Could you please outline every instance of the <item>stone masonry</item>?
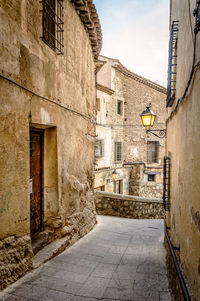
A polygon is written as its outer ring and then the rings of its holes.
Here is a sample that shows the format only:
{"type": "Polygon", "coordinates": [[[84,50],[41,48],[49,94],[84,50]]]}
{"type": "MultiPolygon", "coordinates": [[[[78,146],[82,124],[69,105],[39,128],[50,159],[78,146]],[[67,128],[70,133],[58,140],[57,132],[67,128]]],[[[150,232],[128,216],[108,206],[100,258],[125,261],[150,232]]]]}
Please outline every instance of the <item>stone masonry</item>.
{"type": "Polygon", "coordinates": [[[144,219],[160,219],[164,218],[164,211],[163,204],[161,199],[154,199],[138,197],[124,195],[102,192],[98,192],[96,191],[95,195],[96,209],[98,214],[103,215],[107,215],[125,217],[129,218],[144,219]]]}
{"type": "Polygon", "coordinates": [[[101,25],[93,1],[89,0],[84,1],[80,0],[48,1],[43,5],[43,1],[28,0],[14,0],[10,1],[0,1],[1,35],[0,80],[1,95],[0,116],[0,181],[0,290],[20,277],[32,268],[32,256],[39,250],[55,240],[65,237],[74,242],[91,230],[96,223],[96,213],[93,192],[93,171],[95,132],[95,74],[97,67],[96,62],[102,45],[101,25]],[[63,38],[59,41],[63,45],[62,52],[58,51],[56,41],[52,39],[58,30],[56,23],[51,26],[51,30],[56,32],[47,35],[45,24],[49,24],[49,12],[47,2],[55,4],[53,8],[56,15],[58,2],[62,5],[63,38]]]}

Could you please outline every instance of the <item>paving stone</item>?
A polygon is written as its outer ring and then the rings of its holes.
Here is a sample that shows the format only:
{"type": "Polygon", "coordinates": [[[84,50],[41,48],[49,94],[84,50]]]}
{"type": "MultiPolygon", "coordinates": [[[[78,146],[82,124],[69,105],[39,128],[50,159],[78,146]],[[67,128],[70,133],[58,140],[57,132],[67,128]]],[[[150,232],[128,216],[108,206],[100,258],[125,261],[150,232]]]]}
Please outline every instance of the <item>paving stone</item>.
{"type": "Polygon", "coordinates": [[[138,220],[99,216],[99,224],[88,234],[64,252],[30,273],[5,290],[0,295],[0,301],[62,301],[66,300],[79,301],[113,300],[117,301],[172,301],[171,295],[168,285],[167,272],[165,262],[166,253],[163,243],[163,220],[138,220]]]}
{"type": "Polygon", "coordinates": [[[78,294],[82,296],[84,296],[96,298],[101,298],[103,295],[105,291],[108,284],[108,280],[103,278],[95,277],[92,276],[88,278],[88,279],[81,289],[78,294]]]}
{"type": "Polygon", "coordinates": [[[99,299],[86,297],[78,296],[74,296],[72,300],[73,301],[96,301],[99,299]]]}
{"type": "Polygon", "coordinates": [[[99,263],[99,264],[94,270],[91,274],[92,277],[99,277],[111,279],[115,270],[117,267],[116,265],[110,264],[99,263]]]}
{"type": "Polygon", "coordinates": [[[115,254],[107,253],[101,260],[101,262],[108,264],[115,264],[115,265],[120,263],[122,258],[122,254],[115,254]]]}
{"type": "Polygon", "coordinates": [[[80,274],[67,271],[63,270],[59,270],[61,271],[57,271],[54,275],[55,278],[58,278],[69,281],[81,283],[84,283],[88,277],[88,275],[80,275],[80,274]]]}
{"type": "Polygon", "coordinates": [[[171,301],[171,294],[168,290],[168,292],[160,292],[160,300],[158,301],[171,301]]]}
{"type": "MultiPolygon", "coordinates": [[[[6,295],[0,299],[0,300],[5,301],[27,301],[28,299],[26,298],[21,297],[7,294],[8,295],[6,295]]],[[[33,301],[31,300],[29,298],[29,300],[29,301],[33,301]]]]}
{"type": "Polygon", "coordinates": [[[73,296],[72,294],[68,294],[66,293],[53,290],[47,290],[45,294],[45,296],[44,296],[40,299],[38,300],[41,301],[64,301],[64,300],[68,301],[72,300],[73,296]]]}

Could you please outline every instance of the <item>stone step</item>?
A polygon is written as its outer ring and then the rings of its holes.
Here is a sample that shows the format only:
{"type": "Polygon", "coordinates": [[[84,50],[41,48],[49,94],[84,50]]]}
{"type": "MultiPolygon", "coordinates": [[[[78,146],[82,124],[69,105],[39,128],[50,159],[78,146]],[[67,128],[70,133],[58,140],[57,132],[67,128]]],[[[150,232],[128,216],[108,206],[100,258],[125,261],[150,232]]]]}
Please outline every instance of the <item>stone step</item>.
{"type": "Polygon", "coordinates": [[[33,268],[37,268],[38,267],[60,253],[65,250],[65,248],[72,244],[72,240],[68,237],[63,237],[65,238],[58,239],[55,241],[51,243],[38,252],[37,253],[33,258],[33,268]]]}

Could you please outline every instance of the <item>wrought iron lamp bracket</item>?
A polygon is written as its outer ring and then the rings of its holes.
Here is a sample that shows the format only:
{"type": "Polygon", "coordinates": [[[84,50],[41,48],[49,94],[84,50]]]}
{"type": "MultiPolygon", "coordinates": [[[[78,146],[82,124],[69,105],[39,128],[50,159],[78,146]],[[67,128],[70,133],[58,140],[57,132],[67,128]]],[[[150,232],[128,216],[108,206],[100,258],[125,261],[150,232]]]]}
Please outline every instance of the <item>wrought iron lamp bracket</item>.
{"type": "Polygon", "coordinates": [[[147,129],[146,132],[149,133],[149,132],[153,134],[155,136],[159,138],[165,138],[166,136],[166,130],[165,129],[161,130],[151,130],[147,129]]]}

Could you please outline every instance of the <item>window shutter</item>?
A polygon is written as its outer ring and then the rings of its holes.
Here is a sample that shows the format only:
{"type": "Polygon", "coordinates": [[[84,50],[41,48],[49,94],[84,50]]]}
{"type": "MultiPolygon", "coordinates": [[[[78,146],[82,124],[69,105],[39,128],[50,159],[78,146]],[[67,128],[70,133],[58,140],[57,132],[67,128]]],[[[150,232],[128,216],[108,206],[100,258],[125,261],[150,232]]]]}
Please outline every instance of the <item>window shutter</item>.
{"type": "Polygon", "coordinates": [[[147,146],[147,163],[150,164],[154,163],[158,163],[159,153],[159,143],[157,140],[156,142],[152,141],[148,141],[147,146]]]}
{"type": "Polygon", "coordinates": [[[96,140],[95,145],[95,157],[103,157],[104,155],[104,141],[102,140],[96,140]]]}
{"type": "Polygon", "coordinates": [[[115,147],[114,160],[117,161],[121,161],[122,158],[121,149],[122,151],[121,142],[115,142],[115,147]]]}

